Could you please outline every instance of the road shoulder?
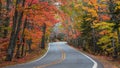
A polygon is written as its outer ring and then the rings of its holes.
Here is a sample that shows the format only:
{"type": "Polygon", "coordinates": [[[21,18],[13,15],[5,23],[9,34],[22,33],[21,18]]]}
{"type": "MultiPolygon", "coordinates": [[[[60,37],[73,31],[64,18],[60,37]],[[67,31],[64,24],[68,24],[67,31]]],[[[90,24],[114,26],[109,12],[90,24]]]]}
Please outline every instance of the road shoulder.
{"type": "Polygon", "coordinates": [[[48,44],[45,49],[41,49],[35,50],[30,54],[22,58],[18,59],[12,59],[14,60],[10,62],[8,61],[4,61],[4,62],[0,64],[0,67],[4,67],[2,68],[7,67],[17,65],[28,64],[37,60],[40,58],[42,58],[47,52],[49,48],[48,44]]]}
{"type": "Polygon", "coordinates": [[[84,51],[81,49],[74,47],[71,45],[70,46],[76,49],[81,52],[82,52],[87,55],[94,59],[95,61],[101,65],[103,65],[104,68],[120,68],[118,65],[118,63],[114,61],[108,60],[107,57],[104,56],[94,55],[84,51]]]}

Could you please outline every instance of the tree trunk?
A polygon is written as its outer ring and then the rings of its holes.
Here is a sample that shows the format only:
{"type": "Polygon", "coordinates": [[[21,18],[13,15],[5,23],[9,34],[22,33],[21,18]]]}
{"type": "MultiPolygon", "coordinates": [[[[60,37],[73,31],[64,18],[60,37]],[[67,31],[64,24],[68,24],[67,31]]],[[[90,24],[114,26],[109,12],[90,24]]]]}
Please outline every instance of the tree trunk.
{"type": "Polygon", "coordinates": [[[92,27],[92,34],[93,44],[94,48],[93,49],[95,54],[97,48],[95,47],[97,46],[96,43],[95,31],[94,27],[93,29],[92,27]]]}
{"type": "Polygon", "coordinates": [[[16,58],[20,58],[20,56],[22,56],[23,56],[24,49],[24,45],[23,44],[25,43],[24,39],[25,41],[24,36],[25,38],[24,34],[27,23],[27,18],[25,18],[25,21],[23,27],[22,34],[21,35],[19,44],[17,46],[16,58]],[[20,46],[22,51],[21,54],[21,55],[20,54],[20,46]],[[21,46],[22,46],[22,47],[21,48],[21,46]]]}
{"type": "Polygon", "coordinates": [[[1,19],[2,15],[1,11],[2,9],[2,4],[1,0],[0,1],[0,34],[2,31],[1,24],[2,26],[1,22],[2,24],[2,17],[1,19]]]}
{"type": "Polygon", "coordinates": [[[116,49],[115,40],[113,37],[111,40],[113,48],[113,57],[115,60],[118,56],[117,47],[116,49]]]}
{"type": "Polygon", "coordinates": [[[119,45],[120,43],[120,35],[119,26],[117,29],[118,41],[119,45]]]}
{"type": "Polygon", "coordinates": [[[17,22],[16,24],[17,20],[18,16],[17,18],[18,12],[16,8],[14,15],[15,14],[13,18],[13,24],[12,31],[9,44],[7,52],[6,60],[9,61],[13,60],[12,59],[15,46],[16,41],[17,39],[15,35],[16,29],[17,22]]]}
{"type": "MultiPolygon", "coordinates": [[[[110,15],[111,18],[109,19],[117,25],[117,29],[116,27],[117,30],[118,38],[118,43],[120,43],[120,36],[118,24],[116,20],[115,9],[116,5],[114,1],[115,0],[109,0],[109,9],[111,17],[110,15]]],[[[116,48],[114,37],[112,37],[112,45],[114,50],[113,53],[113,58],[117,58],[118,56],[117,46],[116,48]]],[[[113,31],[114,33],[114,30],[113,31]]]]}
{"type": "MultiPolygon", "coordinates": [[[[13,18],[13,24],[11,36],[10,41],[7,52],[6,61],[11,61],[12,60],[14,51],[16,44],[17,37],[20,31],[20,28],[22,23],[23,11],[21,12],[19,18],[18,17],[17,5],[19,4],[20,0],[16,0],[16,3],[15,14],[13,18]]],[[[22,6],[24,7],[25,4],[25,0],[23,0],[23,2],[22,6]]]]}
{"type": "Polygon", "coordinates": [[[27,40],[28,46],[28,52],[31,53],[32,51],[31,45],[32,43],[32,39],[28,39],[30,40],[27,40]]]}
{"type": "Polygon", "coordinates": [[[20,42],[22,45],[21,45],[22,46],[22,49],[21,48],[22,52],[21,52],[21,56],[23,56],[24,50],[25,48],[24,48],[25,46],[24,43],[25,43],[25,38],[24,38],[26,36],[24,35],[25,29],[27,25],[27,18],[26,18],[23,27],[22,35],[21,36],[22,36],[22,42],[20,42]],[[23,43],[23,44],[22,43],[23,43]]]}
{"type": "Polygon", "coordinates": [[[86,50],[86,40],[83,40],[82,48],[85,52],[86,50]]]}
{"type": "Polygon", "coordinates": [[[25,44],[24,46],[25,40],[23,36],[23,42],[22,47],[21,51],[22,49],[21,56],[22,58],[25,54],[25,44]]]}
{"type": "Polygon", "coordinates": [[[43,33],[41,43],[41,48],[44,49],[45,49],[45,38],[46,28],[46,24],[44,22],[43,29],[43,33]]]}
{"type": "Polygon", "coordinates": [[[17,51],[15,56],[16,58],[20,58],[20,48],[21,44],[18,44],[17,47],[17,51]]]}
{"type": "MultiPolygon", "coordinates": [[[[4,27],[5,25],[5,28],[7,28],[9,26],[10,18],[11,17],[7,16],[5,20],[4,27]]],[[[10,0],[7,0],[6,7],[7,13],[8,16],[9,14],[10,10],[9,6],[10,8],[10,0]]],[[[4,36],[2,37],[6,38],[8,33],[8,29],[5,29],[4,29],[4,36]]]]}
{"type": "Polygon", "coordinates": [[[44,49],[45,47],[45,35],[42,36],[41,44],[41,48],[44,49]]]}

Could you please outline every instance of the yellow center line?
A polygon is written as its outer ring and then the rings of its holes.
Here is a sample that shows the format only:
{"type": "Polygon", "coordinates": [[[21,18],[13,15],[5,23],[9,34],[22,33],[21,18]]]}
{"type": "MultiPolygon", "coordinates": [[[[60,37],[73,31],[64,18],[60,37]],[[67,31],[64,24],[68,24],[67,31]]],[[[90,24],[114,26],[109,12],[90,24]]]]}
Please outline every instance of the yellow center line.
{"type": "Polygon", "coordinates": [[[33,68],[43,68],[57,64],[58,64],[65,60],[66,56],[66,54],[63,49],[59,46],[58,47],[60,50],[62,54],[61,58],[50,63],[42,65],[35,67],[33,68]]]}

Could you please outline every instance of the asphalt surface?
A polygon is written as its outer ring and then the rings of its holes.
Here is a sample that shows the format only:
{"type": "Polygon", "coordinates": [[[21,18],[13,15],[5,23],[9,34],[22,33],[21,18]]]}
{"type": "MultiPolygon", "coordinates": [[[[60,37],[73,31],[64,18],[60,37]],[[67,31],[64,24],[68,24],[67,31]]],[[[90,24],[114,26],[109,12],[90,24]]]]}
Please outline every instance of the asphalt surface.
{"type": "Polygon", "coordinates": [[[49,45],[48,52],[41,58],[31,62],[23,64],[20,64],[12,66],[6,67],[7,68],[104,68],[102,64],[98,61],[94,59],[93,59],[86,55],[76,50],[71,47],[65,42],[53,42],[55,43],[50,43],[49,45]]]}

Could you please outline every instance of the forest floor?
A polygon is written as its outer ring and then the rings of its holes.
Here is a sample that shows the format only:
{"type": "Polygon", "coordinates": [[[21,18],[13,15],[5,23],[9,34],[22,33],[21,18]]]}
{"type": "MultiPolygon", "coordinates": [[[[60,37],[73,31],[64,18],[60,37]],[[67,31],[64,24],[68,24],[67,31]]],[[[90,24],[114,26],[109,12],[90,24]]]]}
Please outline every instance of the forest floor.
{"type": "Polygon", "coordinates": [[[33,61],[41,57],[46,53],[47,49],[47,47],[44,49],[37,49],[35,50],[31,53],[26,55],[25,57],[17,59],[14,58],[12,61],[0,61],[0,67],[10,66],[13,65],[26,63],[32,61],[33,61]]]}
{"type": "Polygon", "coordinates": [[[79,48],[76,48],[72,46],[74,48],[80,51],[93,58],[94,58],[99,61],[103,64],[104,68],[120,68],[120,58],[119,58],[115,60],[109,57],[97,55],[94,55],[90,53],[86,52],[79,48]]]}

